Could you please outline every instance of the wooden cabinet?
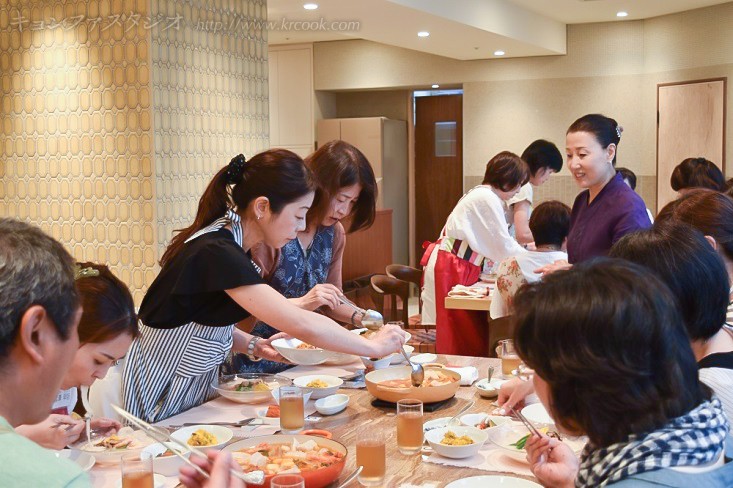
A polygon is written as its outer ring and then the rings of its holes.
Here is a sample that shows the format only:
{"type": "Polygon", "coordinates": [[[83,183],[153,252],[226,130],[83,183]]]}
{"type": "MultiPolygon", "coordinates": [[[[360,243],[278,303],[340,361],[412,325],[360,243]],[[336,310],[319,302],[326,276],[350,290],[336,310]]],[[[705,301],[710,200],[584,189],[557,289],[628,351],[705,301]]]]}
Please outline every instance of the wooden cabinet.
{"type": "Polygon", "coordinates": [[[269,101],[270,123],[270,146],[288,149],[304,158],[314,150],[314,96],[312,74],[312,45],[292,45],[274,46],[269,49],[269,101]]]}
{"type": "Polygon", "coordinates": [[[372,164],[379,189],[377,204],[378,209],[392,209],[392,256],[395,263],[408,264],[408,245],[409,235],[408,212],[408,167],[407,144],[407,127],[405,121],[388,119],[383,117],[369,117],[365,118],[320,119],[317,124],[317,144],[320,145],[335,139],[341,139],[359,148],[372,164]]]}

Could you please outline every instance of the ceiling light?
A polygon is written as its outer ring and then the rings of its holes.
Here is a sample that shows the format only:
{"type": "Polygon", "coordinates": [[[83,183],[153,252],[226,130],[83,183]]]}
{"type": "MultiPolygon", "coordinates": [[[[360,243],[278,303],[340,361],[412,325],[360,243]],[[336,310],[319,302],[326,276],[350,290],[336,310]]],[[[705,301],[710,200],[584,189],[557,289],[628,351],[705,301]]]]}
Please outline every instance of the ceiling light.
{"type": "Polygon", "coordinates": [[[318,9],[318,5],[314,3],[307,3],[303,5],[303,8],[307,10],[314,10],[318,9]]]}
{"type": "Polygon", "coordinates": [[[434,89],[436,89],[440,87],[440,85],[438,84],[433,84],[431,87],[434,89]]]}
{"type": "Polygon", "coordinates": [[[431,34],[427,31],[420,31],[417,33],[418,37],[423,37],[421,38],[427,37],[431,34]]]}
{"type": "Polygon", "coordinates": [[[628,12],[624,11],[620,11],[615,15],[618,17],[627,17],[629,15],[628,12]]]}
{"type": "Polygon", "coordinates": [[[495,57],[496,56],[504,56],[505,54],[505,52],[501,50],[498,50],[494,52],[495,57]]]}

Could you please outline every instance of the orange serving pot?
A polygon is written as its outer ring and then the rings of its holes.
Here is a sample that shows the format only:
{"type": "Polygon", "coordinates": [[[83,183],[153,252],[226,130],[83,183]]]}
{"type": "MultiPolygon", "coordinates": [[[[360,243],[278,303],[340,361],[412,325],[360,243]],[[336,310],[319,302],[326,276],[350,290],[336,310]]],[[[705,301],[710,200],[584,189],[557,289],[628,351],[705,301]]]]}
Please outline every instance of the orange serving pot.
{"type": "MultiPolygon", "coordinates": [[[[231,452],[254,447],[262,443],[277,444],[291,444],[295,438],[299,443],[304,443],[310,440],[315,441],[318,445],[343,454],[343,456],[340,461],[329,466],[314,470],[297,473],[304,478],[306,488],[324,488],[338,479],[345,466],[345,463],[348,452],[347,448],[342,444],[334,440],[325,438],[299,434],[301,435],[270,435],[250,438],[235,442],[228,445],[221,450],[231,452]]],[[[247,487],[270,488],[271,480],[276,475],[269,475],[265,477],[264,485],[255,485],[247,484],[247,487]]]]}
{"type": "Polygon", "coordinates": [[[378,399],[393,403],[403,399],[417,399],[427,403],[439,402],[453,397],[460,386],[460,374],[444,368],[440,365],[425,367],[426,372],[431,369],[438,369],[447,376],[456,380],[448,384],[439,386],[398,388],[383,386],[381,382],[389,380],[410,378],[411,368],[407,366],[392,367],[373,371],[365,375],[366,386],[369,393],[378,399]]]}

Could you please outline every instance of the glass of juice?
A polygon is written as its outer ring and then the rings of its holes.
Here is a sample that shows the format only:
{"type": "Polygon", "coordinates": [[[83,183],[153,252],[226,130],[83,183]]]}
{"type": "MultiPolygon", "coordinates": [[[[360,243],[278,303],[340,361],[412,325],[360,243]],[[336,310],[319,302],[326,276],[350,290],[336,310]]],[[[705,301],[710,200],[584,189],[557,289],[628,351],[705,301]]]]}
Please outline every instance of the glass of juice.
{"type": "Polygon", "coordinates": [[[279,388],[280,422],[282,433],[287,434],[293,434],[301,432],[304,426],[304,402],[301,388],[296,386],[283,386],[279,388]]]}
{"type": "Polygon", "coordinates": [[[360,433],[356,445],[357,466],[363,466],[363,469],[358,478],[359,483],[364,486],[378,486],[383,484],[386,471],[386,457],[385,438],[384,434],[378,431],[366,431],[360,433]]]}
{"type": "Polygon", "coordinates": [[[497,355],[501,360],[502,370],[502,375],[506,378],[512,376],[512,371],[517,369],[522,362],[517,353],[514,346],[513,340],[509,339],[499,341],[496,349],[497,355]]]}
{"type": "Polygon", "coordinates": [[[422,401],[414,399],[404,399],[397,402],[397,442],[399,451],[403,454],[410,455],[420,452],[423,444],[423,405],[422,401]]]}
{"type": "Polygon", "coordinates": [[[121,457],[121,464],[122,488],[154,488],[154,481],[152,457],[141,459],[138,454],[128,454],[121,457]]]}
{"type": "Polygon", "coordinates": [[[305,482],[303,477],[299,475],[291,474],[284,474],[273,477],[270,484],[271,488],[305,488],[305,482]]]}

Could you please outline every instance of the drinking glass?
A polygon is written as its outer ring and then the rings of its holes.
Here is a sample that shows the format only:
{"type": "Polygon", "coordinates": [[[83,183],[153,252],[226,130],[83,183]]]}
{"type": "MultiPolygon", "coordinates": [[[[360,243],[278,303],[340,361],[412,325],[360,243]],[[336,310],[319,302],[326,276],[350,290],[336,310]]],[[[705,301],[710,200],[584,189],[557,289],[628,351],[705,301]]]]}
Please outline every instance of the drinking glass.
{"type": "Polygon", "coordinates": [[[305,488],[305,484],[303,476],[292,474],[281,474],[273,477],[270,484],[271,488],[305,488]]]}
{"type": "Polygon", "coordinates": [[[423,444],[423,402],[416,399],[404,399],[397,402],[397,442],[399,451],[403,454],[410,455],[420,452],[423,444]]]}
{"type": "Polygon", "coordinates": [[[363,466],[363,470],[358,477],[358,482],[364,486],[378,486],[383,484],[386,471],[386,456],[385,437],[382,432],[370,430],[365,432],[360,432],[356,445],[357,466],[363,466]]]}
{"type": "Polygon", "coordinates": [[[281,386],[279,389],[280,423],[282,432],[286,434],[292,434],[299,433],[303,429],[305,421],[304,410],[304,402],[301,388],[296,386],[281,386]]]}
{"type": "Polygon", "coordinates": [[[138,454],[128,454],[121,457],[121,464],[122,488],[154,488],[153,462],[151,457],[142,460],[138,454]]]}
{"type": "Polygon", "coordinates": [[[496,350],[497,356],[501,359],[502,371],[502,375],[507,378],[512,376],[512,371],[518,368],[521,363],[521,361],[515,349],[513,341],[510,339],[500,340],[496,350]]]}

